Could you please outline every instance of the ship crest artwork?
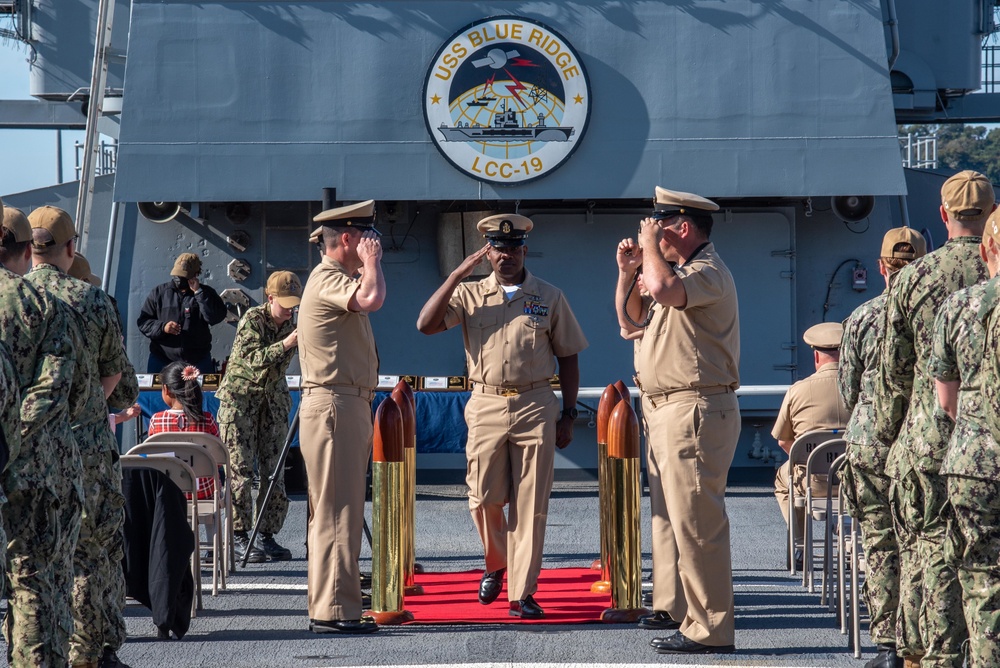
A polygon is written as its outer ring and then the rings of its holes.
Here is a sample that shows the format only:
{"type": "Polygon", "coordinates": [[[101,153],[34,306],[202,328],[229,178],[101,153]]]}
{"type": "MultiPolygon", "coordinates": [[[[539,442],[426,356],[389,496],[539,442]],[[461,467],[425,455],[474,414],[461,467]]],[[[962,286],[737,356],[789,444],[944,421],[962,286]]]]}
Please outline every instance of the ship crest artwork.
{"type": "Polygon", "coordinates": [[[424,112],[429,134],[445,158],[459,170],[480,181],[504,185],[516,185],[540,178],[562,165],[576,149],[586,132],[591,106],[590,82],[578,54],[562,36],[538,22],[519,17],[505,16],[480,20],[458,31],[441,47],[428,70],[424,92],[424,112]]]}

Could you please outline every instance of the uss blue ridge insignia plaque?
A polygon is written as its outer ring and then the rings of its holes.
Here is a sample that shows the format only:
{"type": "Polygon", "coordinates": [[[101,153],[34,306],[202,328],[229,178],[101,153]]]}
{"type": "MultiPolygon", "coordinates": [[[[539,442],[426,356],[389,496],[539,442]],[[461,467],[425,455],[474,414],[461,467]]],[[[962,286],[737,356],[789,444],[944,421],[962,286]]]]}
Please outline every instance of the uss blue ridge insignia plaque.
{"type": "Polygon", "coordinates": [[[542,177],[561,166],[576,149],[587,128],[591,105],[589,80],[579,56],[563,37],[538,21],[514,16],[500,16],[478,20],[455,33],[438,51],[426,75],[423,106],[428,130],[435,144],[447,160],[459,170],[480,181],[502,185],[517,185],[542,177]]]}

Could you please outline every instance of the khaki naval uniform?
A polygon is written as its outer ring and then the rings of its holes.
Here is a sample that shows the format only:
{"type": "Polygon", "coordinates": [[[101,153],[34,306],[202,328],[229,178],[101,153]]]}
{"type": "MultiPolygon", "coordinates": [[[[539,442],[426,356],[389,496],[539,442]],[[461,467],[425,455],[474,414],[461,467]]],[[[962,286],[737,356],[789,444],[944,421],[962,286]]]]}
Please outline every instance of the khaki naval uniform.
{"type": "Polygon", "coordinates": [[[548,381],[556,372],[556,357],[571,357],[586,348],[588,344],[563,292],[526,271],[521,289],[509,298],[493,274],[481,281],[457,286],[444,317],[447,329],[462,324],[470,380],[475,384],[464,414],[470,431],[467,443],[469,502],[472,517],[484,546],[487,572],[507,568],[508,600],[519,601],[537,592],[549,498],[552,487],[556,431],[561,409],[548,381]],[[504,517],[503,507],[509,501],[508,518],[504,517]]]}
{"type": "Polygon", "coordinates": [[[653,539],[654,610],[667,612],[672,619],[681,621],[680,632],[689,639],[708,645],[722,646],[734,644],[734,617],[729,527],[724,498],[727,476],[742,426],[735,390],[739,385],[739,330],[737,297],[733,277],[710,242],[705,244],[685,263],[674,268],[688,295],[683,310],[652,303],[652,318],[642,337],[637,367],[645,423],[653,539]]]}
{"type": "MultiPolygon", "coordinates": [[[[823,365],[812,375],[793,384],[786,393],[771,435],[777,440],[791,441],[808,432],[818,430],[845,429],[850,416],[839,394],[838,379],[838,363],[832,362],[823,365]]],[[[789,522],[788,509],[790,462],[786,461],[778,470],[775,479],[775,495],[786,523],[789,522]]],[[[827,494],[827,475],[813,475],[810,480],[813,495],[822,498],[827,494]]],[[[805,497],[805,465],[798,464],[793,477],[797,495],[805,497]]],[[[804,520],[804,511],[796,509],[798,526],[802,527],[804,520]]]]}
{"type": "Polygon", "coordinates": [[[298,317],[299,351],[302,376],[302,396],[300,410],[300,442],[309,482],[308,494],[311,512],[308,524],[308,609],[311,620],[358,620],[363,612],[358,564],[364,516],[366,471],[372,448],[373,428],[371,402],[377,380],[378,358],[368,313],[348,311],[348,303],[359,287],[359,280],[348,275],[342,265],[326,256],[312,272],[304,289],[298,317]]]}

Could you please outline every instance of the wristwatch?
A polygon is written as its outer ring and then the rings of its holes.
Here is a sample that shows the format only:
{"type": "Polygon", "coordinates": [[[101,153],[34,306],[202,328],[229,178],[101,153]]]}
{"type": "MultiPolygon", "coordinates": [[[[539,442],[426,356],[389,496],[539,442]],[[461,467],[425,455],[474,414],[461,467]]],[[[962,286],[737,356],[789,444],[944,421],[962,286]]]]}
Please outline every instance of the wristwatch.
{"type": "Polygon", "coordinates": [[[579,414],[578,410],[574,407],[572,408],[565,409],[561,412],[563,416],[568,416],[575,420],[578,418],[579,414]]]}

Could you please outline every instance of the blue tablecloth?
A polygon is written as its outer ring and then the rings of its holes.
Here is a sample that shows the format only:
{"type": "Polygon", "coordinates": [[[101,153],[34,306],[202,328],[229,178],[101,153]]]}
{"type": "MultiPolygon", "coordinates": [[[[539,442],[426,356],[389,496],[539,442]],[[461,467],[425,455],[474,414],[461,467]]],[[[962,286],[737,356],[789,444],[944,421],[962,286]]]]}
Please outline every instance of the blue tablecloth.
{"type": "MultiPolygon", "coordinates": [[[[416,401],[417,453],[464,453],[468,432],[464,417],[464,409],[470,397],[469,392],[415,392],[416,401]]],[[[140,391],[139,403],[142,410],[143,423],[141,431],[145,432],[150,417],[155,413],[167,409],[159,390],[140,391]]],[[[203,391],[203,408],[214,416],[218,410],[219,404],[214,391],[203,391]]],[[[298,407],[300,392],[291,391],[292,408],[289,420],[298,407]]],[[[391,395],[387,392],[377,392],[373,405],[373,411],[385,399],[391,395]]],[[[290,446],[299,447],[297,433],[290,446]]]]}

